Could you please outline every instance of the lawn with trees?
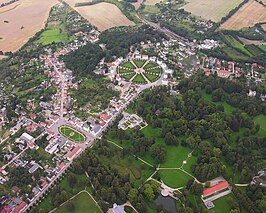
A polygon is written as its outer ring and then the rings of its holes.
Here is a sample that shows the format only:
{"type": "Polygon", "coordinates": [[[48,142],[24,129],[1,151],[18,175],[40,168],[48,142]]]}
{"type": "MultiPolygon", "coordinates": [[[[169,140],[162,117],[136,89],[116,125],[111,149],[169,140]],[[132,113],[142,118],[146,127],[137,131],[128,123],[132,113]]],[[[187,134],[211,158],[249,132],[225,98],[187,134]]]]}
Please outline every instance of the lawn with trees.
{"type": "Polygon", "coordinates": [[[101,212],[99,208],[95,203],[88,193],[85,192],[87,191],[84,191],[77,196],[72,199],[64,204],[54,211],[54,213],[65,213],[69,212],[76,213],[86,212],[88,211],[94,213],[99,213],[101,212]]]}

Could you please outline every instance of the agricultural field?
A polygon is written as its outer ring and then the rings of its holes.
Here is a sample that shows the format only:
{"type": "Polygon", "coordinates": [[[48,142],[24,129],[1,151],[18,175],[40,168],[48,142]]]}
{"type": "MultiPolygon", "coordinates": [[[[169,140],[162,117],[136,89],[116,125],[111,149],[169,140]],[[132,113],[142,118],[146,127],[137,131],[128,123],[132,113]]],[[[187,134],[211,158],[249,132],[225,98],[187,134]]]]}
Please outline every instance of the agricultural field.
{"type": "Polygon", "coordinates": [[[243,2],[243,0],[187,0],[188,4],[182,7],[185,10],[192,13],[193,15],[198,16],[207,20],[211,20],[215,22],[218,22],[225,16],[233,9],[243,2]]]}
{"type": "Polygon", "coordinates": [[[262,24],[261,27],[262,27],[265,32],[266,30],[266,24],[262,24]]]}
{"type": "Polygon", "coordinates": [[[78,7],[74,7],[74,9],[78,12],[92,24],[98,28],[98,30],[103,31],[109,29],[113,27],[122,26],[135,26],[134,22],[130,21],[120,10],[116,5],[110,3],[106,3],[105,2],[101,3],[98,3],[93,5],[87,6],[78,7]]]}
{"type": "Polygon", "coordinates": [[[40,0],[21,0],[17,2],[4,7],[0,9],[0,50],[5,52],[10,51],[16,51],[20,48],[27,42],[29,38],[33,36],[44,27],[46,21],[48,17],[51,7],[58,2],[55,0],[46,1],[40,0]]]}
{"type": "Polygon", "coordinates": [[[224,23],[223,23],[221,27],[222,29],[235,30],[239,30],[243,28],[250,27],[254,26],[257,23],[266,22],[266,7],[253,0],[250,0],[247,4],[243,5],[233,16],[224,23]]]}
{"type": "Polygon", "coordinates": [[[60,130],[59,128],[61,134],[63,135],[67,138],[75,142],[84,142],[86,138],[85,137],[84,135],[80,133],[76,130],[73,129],[69,127],[63,126],[64,127],[60,127],[60,130]]]}
{"type": "Polygon", "coordinates": [[[54,213],[62,213],[69,212],[68,207],[68,202],[71,202],[74,206],[74,211],[70,211],[74,213],[87,212],[88,210],[93,213],[100,213],[101,211],[97,206],[89,194],[84,191],[74,198],[58,208],[58,209],[55,210],[54,213]]]}

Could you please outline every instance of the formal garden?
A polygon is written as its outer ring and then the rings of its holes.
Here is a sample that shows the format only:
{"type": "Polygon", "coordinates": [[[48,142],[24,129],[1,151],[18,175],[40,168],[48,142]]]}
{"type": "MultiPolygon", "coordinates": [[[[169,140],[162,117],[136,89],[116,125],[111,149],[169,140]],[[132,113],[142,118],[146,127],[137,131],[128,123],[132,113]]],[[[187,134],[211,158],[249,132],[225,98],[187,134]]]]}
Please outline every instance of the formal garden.
{"type": "Polygon", "coordinates": [[[138,84],[146,84],[151,83],[156,81],[161,77],[162,73],[162,68],[157,63],[149,61],[150,60],[128,60],[130,61],[123,62],[119,65],[117,69],[117,73],[124,79],[132,82],[138,84]]]}

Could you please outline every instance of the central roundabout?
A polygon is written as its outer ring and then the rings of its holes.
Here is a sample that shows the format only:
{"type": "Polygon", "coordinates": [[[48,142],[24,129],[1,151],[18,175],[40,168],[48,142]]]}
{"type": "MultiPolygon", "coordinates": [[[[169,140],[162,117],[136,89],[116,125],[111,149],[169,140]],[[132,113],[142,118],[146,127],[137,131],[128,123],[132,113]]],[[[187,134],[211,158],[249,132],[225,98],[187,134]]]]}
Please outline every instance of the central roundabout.
{"type": "Polygon", "coordinates": [[[122,78],[131,82],[138,84],[148,84],[156,81],[159,80],[162,74],[162,67],[155,62],[148,60],[143,60],[131,59],[121,63],[117,68],[117,74],[122,78]]]}

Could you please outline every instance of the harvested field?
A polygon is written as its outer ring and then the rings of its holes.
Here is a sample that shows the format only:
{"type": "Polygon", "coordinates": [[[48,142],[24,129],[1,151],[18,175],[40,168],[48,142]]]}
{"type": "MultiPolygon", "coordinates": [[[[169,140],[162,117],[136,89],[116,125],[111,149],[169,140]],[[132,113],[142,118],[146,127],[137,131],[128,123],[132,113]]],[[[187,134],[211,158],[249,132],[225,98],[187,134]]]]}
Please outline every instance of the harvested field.
{"type": "Polygon", "coordinates": [[[109,3],[108,3],[102,2],[104,3],[99,3],[94,5],[78,7],[73,8],[76,10],[93,25],[97,27],[100,31],[103,31],[110,28],[118,26],[131,26],[135,25],[134,22],[130,21],[119,9],[116,5],[109,3]]]}
{"type": "Polygon", "coordinates": [[[233,16],[224,23],[222,24],[221,28],[224,29],[235,30],[239,30],[246,27],[250,27],[255,25],[256,23],[265,22],[266,22],[266,7],[253,0],[250,0],[247,4],[243,5],[233,16]]]}
{"type": "Polygon", "coordinates": [[[0,39],[0,50],[5,52],[10,51],[16,51],[26,43],[30,37],[34,36],[40,29],[44,27],[46,19],[48,18],[49,12],[52,6],[58,2],[55,0],[44,1],[42,0],[22,0],[4,7],[0,9],[0,37],[3,39],[0,39]]]}
{"type": "Polygon", "coordinates": [[[145,3],[145,5],[154,5],[158,3],[163,2],[163,0],[146,0],[145,3]]]}
{"type": "Polygon", "coordinates": [[[188,4],[182,7],[185,10],[192,13],[193,15],[201,17],[207,20],[211,20],[215,22],[218,22],[225,16],[233,9],[237,7],[239,4],[243,2],[243,0],[187,0],[188,4]]]}
{"type": "Polygon", "coordinates": [[[265,32],[266,30],[266,24],[264,24],[260,26],[262,27],[265,32]]]}
{"type": "Polygon", "coordinates": [[[66,3],[70,5],[68,6],[74,7],[76,3],[92,2],[92,0],[65,0],[66,3]]]}

